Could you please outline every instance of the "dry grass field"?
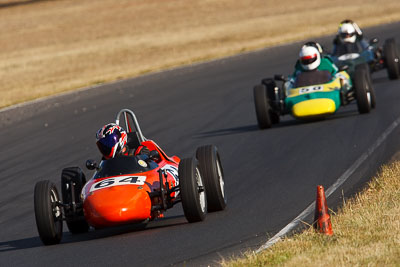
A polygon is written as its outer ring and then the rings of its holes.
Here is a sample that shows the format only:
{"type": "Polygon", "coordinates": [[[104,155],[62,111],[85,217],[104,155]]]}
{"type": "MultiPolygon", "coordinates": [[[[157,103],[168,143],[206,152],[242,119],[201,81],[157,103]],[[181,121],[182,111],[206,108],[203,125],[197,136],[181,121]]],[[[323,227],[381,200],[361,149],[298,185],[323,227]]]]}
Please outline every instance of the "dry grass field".
{"type": "MultiPolygon", "coordinates": [[[[400,20],[400,0],[394,0],[241,0],[117,0],[0,0],[0,108],[45,96],[106,82],[130,77],[175,66],[226,56],[300,39],[334,33],[340,21],[347,18],[353,19],[362,27],[400,20]]],[[[345,205],[340,213],[332,218],[334,237],[328,237],[314,233],[312,229],[278,243],[260,255],[249,254],[243,259],[234,262],[224,261],[223,266],[268,266],[273,265],[298,266],[400,266],[400,161],[384,168],[380,175],[372,182],[367,190],[345,205]]]]}
{"type": "Polygon", "coordinates": [[[223,262],[223,267],[234,266],[331,266],[400,266],[400,160],[387,166],[383,167],[380,174],[372,180],[366,190],[360,193],[353,199],[347,202],[338,213],[331,218],[334,235],[330,237],[317,233],[311,228],[303,233],[277,243],[269,249],[259,254],[249,253],[242,259],[234,261],[227,261],[223,262]]]}
{"type": "Polygon", "coordinates": [[[50,0],[46,1],[32,0],[0,0],[0,81],[0,108],[36,98],[91,85],[134,76],[179,65],[230,55],[307,37],[334,33],[340,21],[346,18],[351,18],[357,21],[361,27],[370,25],[400,20],[400,0],[338,0],[334,1],[316,0],[301,1],[291,0],[245,0],[241,1],[227,0],[142,0],[50,0]]]}

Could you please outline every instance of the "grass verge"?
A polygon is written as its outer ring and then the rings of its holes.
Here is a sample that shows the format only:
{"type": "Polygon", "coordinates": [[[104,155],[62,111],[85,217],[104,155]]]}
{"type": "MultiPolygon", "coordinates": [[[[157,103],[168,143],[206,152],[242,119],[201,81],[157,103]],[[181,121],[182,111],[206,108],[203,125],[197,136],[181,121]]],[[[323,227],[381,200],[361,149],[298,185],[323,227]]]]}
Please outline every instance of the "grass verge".
{"type": "Polygon", "coordinates": [[[263,252],[256,254],[252,252],[245,254],[243,258],[235,260],[226,260],[221,264],[226,267],[231,266],[400,266],[400,160],[388,165],[383,166],[380,172],[368,185],[365,189],[350,200],[346,201],[338,212],[331,217],[334,234],[332,237],[319,234],[311,228],[301,233],[285,239],[263,252]]]}

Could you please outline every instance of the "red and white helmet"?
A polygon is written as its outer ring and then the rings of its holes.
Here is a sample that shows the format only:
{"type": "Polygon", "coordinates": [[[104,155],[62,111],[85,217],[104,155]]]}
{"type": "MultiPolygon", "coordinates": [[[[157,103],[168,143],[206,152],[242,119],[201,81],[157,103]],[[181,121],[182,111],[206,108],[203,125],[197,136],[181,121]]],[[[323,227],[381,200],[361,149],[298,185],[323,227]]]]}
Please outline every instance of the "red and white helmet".
{"type": "Polygon", "coordinates": [[[353,43],[356,41],[357,37],[357,33],[356,29],[353,24],[354,23],[342,23],[344,24],[340,24],[338,31],[339,38],[344,42],[353,43]]]}
{"type": "Polygon", "coordinates": [[[124,130],[118,125],[114,123],[110,123],[106,125],[99,129],[96,135],[97,142],[96,143],[99,149],[103,156],[107,159],[114,158],[117,153],[122,150],[122,148],[126,145],[127,141],[127,134],[125,130],[124,130]]]}
{"type": "Polygon", "coordinates": [[[303,46],[300,51],[299,56],[299,60],[301,65],[303,69],[309,71],[317,69],[321,62],[321,57],[319,52],[318,49],[312,46],[303,46]]]}

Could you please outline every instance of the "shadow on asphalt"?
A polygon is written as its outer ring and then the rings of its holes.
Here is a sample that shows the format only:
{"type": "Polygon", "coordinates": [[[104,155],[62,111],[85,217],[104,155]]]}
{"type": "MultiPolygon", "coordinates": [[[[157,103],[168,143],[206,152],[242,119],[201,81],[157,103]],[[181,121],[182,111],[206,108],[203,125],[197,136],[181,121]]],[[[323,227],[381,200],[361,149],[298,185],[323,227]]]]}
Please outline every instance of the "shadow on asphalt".
{"type": "Polygon", "coordinates": [[[235,127],[210,131],[202,132],[193,136],[195,138],[201,138],[217,136],[230,135],[243,133],[255,131],[258,131],[259,129],[257,125],[249,125],[245,126],[235,127]]]}
{"type": "MultiPolygon", "coordinates": [[[[63,231],[63,237],[59,245],[87,241],[106,238],[131,233],[145,231],[150,231],[163,228],[186,224],[188,223],[183,215],[178,216],[173,216],[161,219],[157,219],[147,224],[145,223],[126,225],[93,230],[95,229],[91,228],[88,233],[78,234],[71,234],[67,231],[63,231]]],[[[44,246],[39,237],[40,236],[33,237],[27,238],[2,242],[0,242],[0,253],[10,251],[26,249],[44,246]]]]}
{"type": "Polygon", "coordinates": [[[352,110],[354,109],[350,110],[342,111],[339,110],[339,112],[332,116],[325,118],[326,121],[341,119],[346,118],[362,115],[356,110],[352,110]]]}
{"type": "Polygon", "coordinates": [[[210,131],[202,132],[193,136],[195,138],[203,138],[219,136],[231,135],[251,132],[262,131],[274,131],[272,130],[288,127],[293,127],[312,124],[317,123],[324,121],[329,121],[351,117],[360,115],[357,110],[354,109],[342,111],[340,109],[336,114],[329,116],[325,118],[306,121],[297,120],[293,118],[286,120],[274,125],[271,128],[260,130],[257,124],[236,127],[214,130],[210,131]]]}
{"type": "MultiPolygon", "coordinates": [[[[249,132],[264,131],[259,128],[257,124],[253,124],[255,125],[250,125],[221,129],[210,131],[203,132],[193,136],[195,138],[203,138],[219,136],[230,135],[245,133],[249,132]]],[[[270,128],[269,129],[265,129],[263,130],[271,131],[275,129],[291,126],[299,125],[303,123],[299,121],[297,121],[293,119],[294,120],[287,120],[274,125],[270,128]]]]}

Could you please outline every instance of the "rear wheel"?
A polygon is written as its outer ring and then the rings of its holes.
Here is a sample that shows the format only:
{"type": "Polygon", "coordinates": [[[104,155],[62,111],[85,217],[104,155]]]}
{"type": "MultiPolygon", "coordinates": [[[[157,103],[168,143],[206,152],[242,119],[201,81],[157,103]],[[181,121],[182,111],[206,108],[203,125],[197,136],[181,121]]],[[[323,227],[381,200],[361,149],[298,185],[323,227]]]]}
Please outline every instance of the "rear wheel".
{"type": "Polygon", "coordinates": [[[270,111],[271,113],[271,108],[269,104],[267,93],[266,89],[264,85],[258,85],[254,87],[254,98],[256,114],[259,128],[262,129],[270,128],[272,125],[272,121],[270,111]]]}
{"type": "Polygon", "coordinates": [[[210,212],[223,210],[226,206],[226,201],[224,177],[223,170],[217,148],[213,145],[206,145],[198,148],[196,152],[196,158],[198,159],[200,167],[200,172],[204,181],[207,199],[208,211],[210,212]]]}
{"type": "Polygon", "coordinates": [[[400,76],[400,65],[399,56],[400,54],[396,45],[396,41],[392,38],[387,40],[386,41],[384,45],[383,50],[388,75],[390,79],[398,79],[400,76]]]}
{"type": "Polygon", "coordinates": [[[69,209],[65,213],[66,221],[69,231],[74,234],[88,232],[89,226],[84,217],[82,206],[82,201],[80,197],[81,190],[86,182],[85,176],[79,167],[71,167],[63,169],[61,177],[61,183],[63,202],[64,204],[68,205],[69,209]]]}
{"type": "Polygon", "coordinates": [[[373,89],[369,87],[368,78],[368,73],[364,70],[366,69],[357,69],[355,70],[354,79],[354,87],[357,103],[359,113],[363,114],[364,113],[369,113],[371,108],[371,95],[370,90],[373,89]]]}
{"type": "Polygon", "coordinates": [[[190,223],[204,220],[206,215],[207,209],[207,203],[206,194],[202,177],[198,167],[198,161],[194,158],[187,158],[181,160],[178,170],[179,180],[180,192],[182,203],[183,210],[186,218],[190,223]]]}
{"type": "Polygon", "coordinates": [[[272,124],[278,124],[280,122],[280,118],[279,114],[271,110],[269,112],[272,124]]]}
{"type": "Polygon", "coordinates": [[[59,204],[60,200],[58,192],[56,186],[51,182],[47,180],[36,183],[34,193],[34,204],[36,223],[40,238],[45,245],[51,245],[60,243],[62,236],[63,223],[62,218],[62,209],[59,204]]]}
{"type": "Polygon", "coordinates": [[[280,118],[279,113],[275,111],[279,109],[279,105],[277,105],[282,97],[281,92],[281,91],[277,86],[275,80],[270,78],[268,78],[262,80],[262,85],[263,83],[266,87],[267,93],[267,100],[270,101],[269,103],[271,107],[269,110],[269,112],[272,124],[277,124],[280,122],[280,118]],[[278,94],[274,93],[276,88],[278,88],[278,94]]]}

